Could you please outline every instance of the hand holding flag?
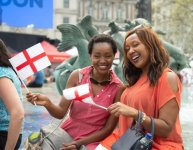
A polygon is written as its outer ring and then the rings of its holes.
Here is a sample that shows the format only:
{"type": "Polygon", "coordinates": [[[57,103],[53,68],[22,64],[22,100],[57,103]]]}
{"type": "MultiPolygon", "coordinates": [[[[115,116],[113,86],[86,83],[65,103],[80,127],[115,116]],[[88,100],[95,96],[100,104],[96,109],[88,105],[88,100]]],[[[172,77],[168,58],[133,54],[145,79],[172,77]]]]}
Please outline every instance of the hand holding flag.
{"type": "Polygon", "coordinates": [[[67,89],[63,90],[63,96],[68,100],[76,100],[87,103],[92,104],[103,109],[107,110],[107,108],[102,106],[95,103],[92,98],[89,90],[89,86],[88,84],[85,84],[81,85],[67,89]]]}

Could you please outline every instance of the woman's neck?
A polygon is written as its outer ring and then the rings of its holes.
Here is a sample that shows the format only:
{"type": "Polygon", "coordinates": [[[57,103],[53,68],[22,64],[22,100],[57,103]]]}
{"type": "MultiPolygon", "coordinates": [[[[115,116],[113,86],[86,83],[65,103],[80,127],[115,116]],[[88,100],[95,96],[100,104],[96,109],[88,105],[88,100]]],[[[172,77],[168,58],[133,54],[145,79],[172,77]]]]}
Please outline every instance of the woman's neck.
{"type": "Polygon", "coordinates": [[[106,74],[99,74],[93,69],[91,72],[90,77],[94,79],[99,82],[106,81],[111,79],[110,72],[110,71],[106,74]]]}

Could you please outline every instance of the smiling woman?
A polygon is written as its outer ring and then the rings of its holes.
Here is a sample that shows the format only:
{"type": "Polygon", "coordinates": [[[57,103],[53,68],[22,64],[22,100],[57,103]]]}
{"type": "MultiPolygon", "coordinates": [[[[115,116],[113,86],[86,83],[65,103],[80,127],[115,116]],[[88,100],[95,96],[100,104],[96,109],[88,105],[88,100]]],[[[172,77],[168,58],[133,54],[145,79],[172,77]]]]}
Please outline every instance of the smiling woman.
{"type": "MultiPolygon", "coordinates": [[[[57,105],[50,100],[46,95],[41,94],[27,93],[26,97],[29,102],[34,104],[34,100],[37,105],[44,106],[52,116],[58,119],[63,118],[70,108],[69,119],[68,117],[60,127],[67,132],[71,136],[73,140],[67,141],[67,138],[62,138],[65,140],[59,144],[54,146],[58,149],[73,149],[80,148],[82,144],[88,149],[93,150],[100,143],[98,142],[102,140],[112,132],[115,127],[117,123],[118,118],[110,114],[106,109],[102,109],[92,104],[86,103],[81,102],[76,99],[72,100],[67,100],[63,95],[59,104],[57,105]]],[[[112,69],[113,62],[117,48],[115,41],[108,35],[100,34],[93,37],[90,41],[88,45],[88,50],[92,64],[92,66],[88,66],[81,69],[74,70],[70,75],[66,84],[66,88],[74,87],[79,85],[88,84],[91,97],[95,104],[105,107],[109,107],[113,103],[119,100],[120,93],[122,92],[122,82],[118,78],[112,69]]],[[[82,97],[83,101],[87,98],[83,98],[82,97]]]]}
{"type": "Polygon", "coordinates": [[[172,149],[183,150],[184,148],[182,137],[182,134],[179,117],[179,113],[181,105],[181,96],[182,86],[180,80],[175,72],[171,70],[168,66],[169,62],[169,56],[157,34],[150,28],[142,26],[129,31],[128,31],[125,37],[124,44],[124,59],[123,70],[125,78],[127,82],[127,88],[123,92],[121,96],[120,102],[115,103],[108,107],[108,111],[112,114],[119,117],[119,128],[112,134],[103,141],[101,142],[102,146],[110,150],[113,143],[121,137],[130,127],[133,119],[137,121],[139,111],[143,112],[143,120],[141,123],[146,131],[146,132],[150,132],[151,121],[150,117],[154,118],[155,128],[155,132],[153,145],[152,150],[172,149]]]}

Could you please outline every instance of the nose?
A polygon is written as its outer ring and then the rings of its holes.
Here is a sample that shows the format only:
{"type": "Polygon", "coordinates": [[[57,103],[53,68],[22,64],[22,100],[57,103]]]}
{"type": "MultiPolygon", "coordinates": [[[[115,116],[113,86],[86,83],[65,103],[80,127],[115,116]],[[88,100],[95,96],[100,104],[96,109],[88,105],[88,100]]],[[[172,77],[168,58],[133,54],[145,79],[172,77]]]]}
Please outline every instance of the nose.
{"type": "Polygon", "coordinates": [[[106,62],[106,61],[105,57],[100,57],[100,60],[98,61],[102,62],[106,62]]]}
{"type": "Polygon", "coordinates": [[[129,52],[128,50],[127,54],[131,54],[135,52],[134,48],[130,47],[129,52]]]}

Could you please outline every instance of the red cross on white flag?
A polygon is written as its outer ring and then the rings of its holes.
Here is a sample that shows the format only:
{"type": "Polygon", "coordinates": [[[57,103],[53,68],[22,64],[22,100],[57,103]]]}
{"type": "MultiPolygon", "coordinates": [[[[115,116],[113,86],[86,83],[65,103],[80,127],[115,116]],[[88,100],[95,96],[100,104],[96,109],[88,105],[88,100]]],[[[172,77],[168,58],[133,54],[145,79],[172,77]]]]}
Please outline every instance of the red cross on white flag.
{"type": "Polygon", "coordinates": [[[63,96],[68,100],[77,100],[82,102],[89,103],[101,108],[106,109],[108,109],[104,107],[95,103],[92,98],[90,92],[89,88],[89,84],[84,84],[74,87],[66,89],[63,90],[63,96]]]}
{"type": "Polygon", "coordinates": [[[51,64],[43,48],[40,43],[37,44],[19,53],[13,57],[9,59],[10,62],[20,78],[23,80],[32,75],[36,72],[41,70],[51,65],[51,64]]]}

